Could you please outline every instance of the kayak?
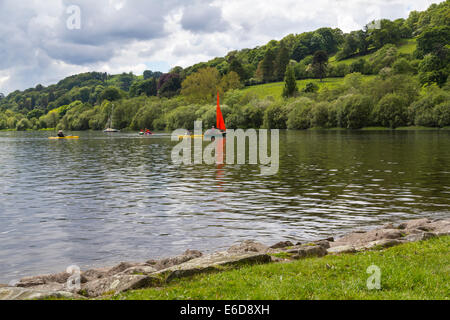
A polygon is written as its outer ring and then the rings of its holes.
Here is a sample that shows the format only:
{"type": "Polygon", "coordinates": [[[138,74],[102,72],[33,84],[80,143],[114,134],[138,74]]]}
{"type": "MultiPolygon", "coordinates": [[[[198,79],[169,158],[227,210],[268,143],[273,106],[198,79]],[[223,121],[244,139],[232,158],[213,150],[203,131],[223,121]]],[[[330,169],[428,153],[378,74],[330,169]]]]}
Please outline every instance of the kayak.
{"type": "Polygon", "coordinates": [[[49,137],[48,139],[54,140],[63,139],[79,139],[79,136],[67,136],[65,137],[49,137]]]}
{"type": "Polygon", "coordinates": [[[178,138],[202,138],[205,136],[201,135],[182,135],[178,136],[178,138]]]}

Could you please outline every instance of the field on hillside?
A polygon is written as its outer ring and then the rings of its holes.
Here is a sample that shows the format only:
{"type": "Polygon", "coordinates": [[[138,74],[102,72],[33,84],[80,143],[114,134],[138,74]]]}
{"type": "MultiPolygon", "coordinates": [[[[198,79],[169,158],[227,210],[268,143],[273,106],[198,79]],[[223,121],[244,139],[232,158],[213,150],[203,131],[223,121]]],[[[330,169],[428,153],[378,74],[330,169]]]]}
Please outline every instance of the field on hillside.
{"type": "MultiPolygon", "coordinates": [[[[264,98],[267,96],[272,96],[276,99],[281,99],[284,86],[284,82],[278,82],[274,83],[270,83],[266,84],[247,87],[242,90],[252,92],[256,94],[260,98],[264,98]]],[[[319,79],[308,79],[298,80],[297,85],[300,91],[305,88],[307,84],[311,82],[319,86],[319,90],[325,87],[331,89],[343,83],[344,78],[325,78],[321,83],[319,79]]],[[[364,76],[365,79],[369,79],[375,77],[371,75],[369,76],[364,76]]]]}
{"type": "MultiPolygon", "coordinates": [[[[416,39],[405,39],[402,44],[398,45],[397,48],[399,53],[406,54],[411,54],[416,50],[417,44],[416,39]]],[[[362,56],[358,56],[343,60],[339,61],[336,61],[336,56],[334,56],[330,57],[329,62],[330,64],[334,66],[338,64],[343,64],[350,65],[355,62],[362,58],[366,60],[370,59],[370,58],[376,54],[376,50],[375,52],[362,56]]]]}

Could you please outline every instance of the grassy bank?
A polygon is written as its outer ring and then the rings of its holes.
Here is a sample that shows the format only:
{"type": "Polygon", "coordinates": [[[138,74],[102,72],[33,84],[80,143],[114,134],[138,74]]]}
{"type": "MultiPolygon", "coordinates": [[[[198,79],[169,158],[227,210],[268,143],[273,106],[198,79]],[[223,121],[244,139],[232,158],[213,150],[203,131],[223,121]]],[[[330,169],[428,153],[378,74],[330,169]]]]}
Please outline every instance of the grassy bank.
{"type": "Polygon", "coordinates": [[[450,299],[450,285],[448,281],[450,274],[450,257],[447,252],[450,245],[450,237],[441,237],[422,242],[411,243],[379,251],[373,251],[319,258],[311,258],[293,262],[243,267],[239,269],[213,274],[199,275],[189,279],[176,280],[165,287],[134,291],[118,295],[112,299],[145,299],[156,300],[189,299],[266,299],[270,300],[327,299],[450,299]],[[368,290],[366,285],[369,275],[365,272],[370,265],[377,265],[381,270],[381,290],[368,290]]]}

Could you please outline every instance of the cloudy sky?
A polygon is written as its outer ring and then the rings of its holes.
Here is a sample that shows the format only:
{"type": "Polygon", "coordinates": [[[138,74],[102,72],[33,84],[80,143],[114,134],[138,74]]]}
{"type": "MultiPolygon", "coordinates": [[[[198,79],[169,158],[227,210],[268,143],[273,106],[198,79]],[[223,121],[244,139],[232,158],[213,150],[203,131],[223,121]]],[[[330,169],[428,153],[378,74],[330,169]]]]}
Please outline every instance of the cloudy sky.
{"type": "Polygon", "coordinates": [[[288,34],[314,30],[322,26],[338,27],[346,32],[362,28],[369,21],[380,18],[406,18],[411,10],[424,10],[432,3],[439,3],[439,0],[255,0],[58,0],[0,0],[0,92],[8,93],[16,89],[24,89],[38,84],[49,85],[69,75],[87,71],[101,71],[110,73],[131,72],[140,74],[147,69],[164,72],[177,65],[185,67],[218,56],[223,56],[231,50],[256,47],[272,39],[280,39],[288,34]]]}

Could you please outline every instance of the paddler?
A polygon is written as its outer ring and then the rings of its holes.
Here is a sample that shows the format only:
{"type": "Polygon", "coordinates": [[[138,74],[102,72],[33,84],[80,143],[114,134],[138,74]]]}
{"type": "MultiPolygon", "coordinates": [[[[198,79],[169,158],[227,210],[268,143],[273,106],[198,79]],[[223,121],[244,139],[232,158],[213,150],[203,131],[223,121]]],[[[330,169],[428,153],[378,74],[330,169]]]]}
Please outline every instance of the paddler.
{"type": "Polygon", "coordinates": [[[64,138],[65,136],[62,130],[59,130],[58,133],[57,137],[58,136],[60,138],[64,138]]]}

